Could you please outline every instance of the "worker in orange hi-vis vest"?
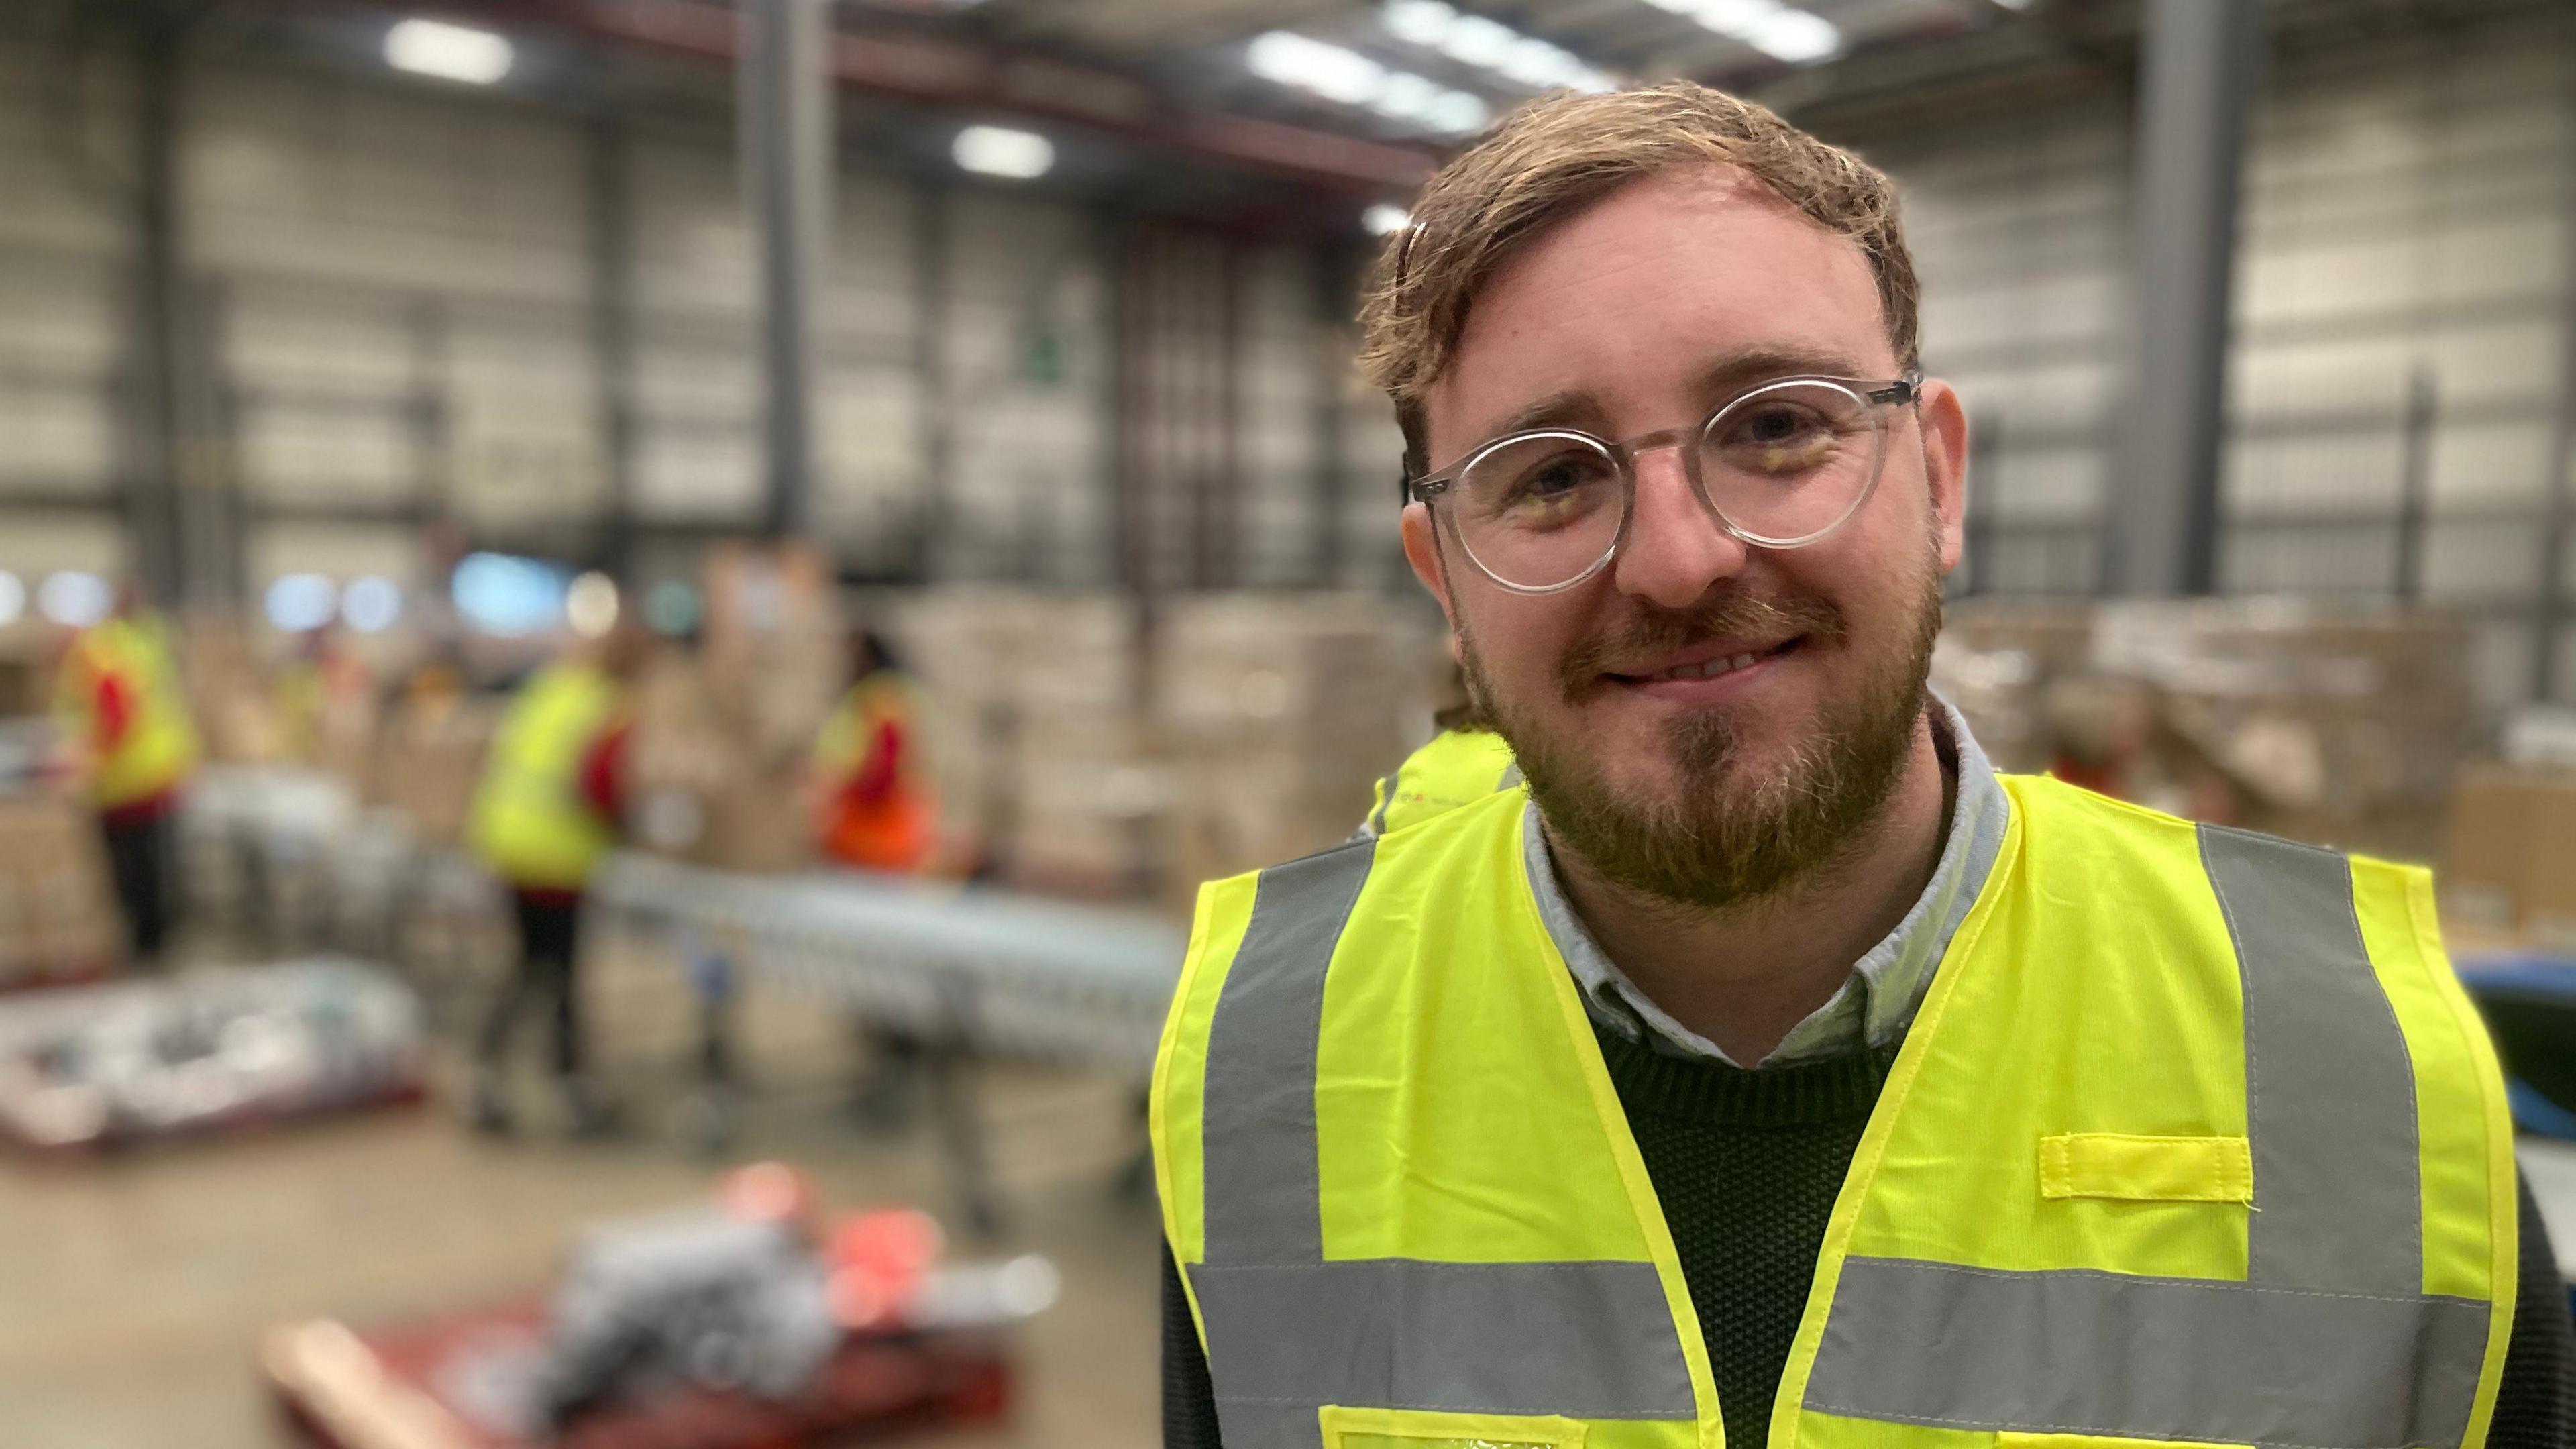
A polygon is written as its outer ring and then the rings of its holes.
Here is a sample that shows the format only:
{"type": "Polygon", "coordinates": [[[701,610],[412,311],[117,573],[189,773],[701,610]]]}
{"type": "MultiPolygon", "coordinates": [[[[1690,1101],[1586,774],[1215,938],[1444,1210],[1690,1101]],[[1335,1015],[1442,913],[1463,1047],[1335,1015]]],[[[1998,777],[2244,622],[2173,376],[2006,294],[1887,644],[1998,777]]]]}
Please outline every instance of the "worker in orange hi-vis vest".
{"type": "Polygon", "coordinates": [[[873,871],[915,874],[930,865],[936,844],[937,800],[931,776],[920,688],[900,668],[888,643],[871,629],[855,630],[849,642],[852,682],[819,733],[810,762],[816,834],[822,855],[838,864],[873,871]]]}
{"type": "MultiPolygon", "coordinates": [[[[820,731],[809,764],[815,835],[821,854],[835,864],[867,872],[913,875],[929,870],[936,852],[938,808],[927,747],[926,711],[919,687],[903,669],[890,644],[872,629],[859,628],[849,638],[850,685],[820,731]]],[[[886,1129],[908,1121],[921,1084],[926,1043],[908,1028],[880,1022],[866,1024],[861,1034],[871,1057],[870,1071],[859,1091],[857,1109],[864,1120],[886,1129]]]]}
{"type": "Polygon", "coordinates": [[[113,614],[73,636],[67,647],[56,684],[55,710],[66,743],[76,755],[87,796],[98,814],[133,959],[138,965],[159,964],[177,909],[174,817],[201,754],[166,622],[130,583],[120,592],[113,614]]]}

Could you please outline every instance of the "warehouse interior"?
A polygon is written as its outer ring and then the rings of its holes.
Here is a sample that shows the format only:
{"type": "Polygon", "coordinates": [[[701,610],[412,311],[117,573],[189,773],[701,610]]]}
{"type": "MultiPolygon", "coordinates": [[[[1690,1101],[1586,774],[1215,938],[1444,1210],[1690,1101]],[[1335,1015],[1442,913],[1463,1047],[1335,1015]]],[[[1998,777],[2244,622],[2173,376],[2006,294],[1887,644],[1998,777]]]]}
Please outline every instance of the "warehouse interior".
{"type": "MultiPolygon", "coordinates": [[[[2451,956],[2507,975],[2525,1008],[2575,981],[2576,800],[2576,11],[2550,0],[424,0],[35,0],[0,7],[0,1128],[10,1322],[0,1333],[0,1418],[24,1444],[446,1446],[884,1442],[1089,1449],[1156,1442],[1159,1223],[1141,1103],[1200,885],[1347,839],[1456,691],[1443,619],[1401,551],[1397,420],[1355,367],[1359,289],[1433,171],[1526,99],[1687,77],[1754,99],[1893,176],[1921,281],[1924,369],[1958,388],[1972,422],[1966,538],[1932,677],[2001,769],[2050,772],[2177,814],[2435,866],[2451,956]],[[620,822],[577,895],[585,1092],[552,1091],[531,1001],[507,1057],[484,1050],[525,922],[475,840],[513,702],[562,659],[617,657],[620,822]],[[828,1230],[834,1290],[899,1302],[932,1332],[851,1337],[792,1394],[764,1392],[757,1324],[670,1350],[686,1411],[537,1412],[582,1315],[665,1312],[607,1300],[737,1252],[710,1204],[783,1199],[828,1230]],[[137,924],[102,836],[87,650],[124,623],[165,653],[194,763],[150,783],[168,845],[167,919],[137,924]],[[827,823],[835,768],[905,783],[900,863],[827,823]]],[[[2533,1187],[2575,1261],[2576,1047],[2535,1007],[2497,1022],[2533,1187]]]]}

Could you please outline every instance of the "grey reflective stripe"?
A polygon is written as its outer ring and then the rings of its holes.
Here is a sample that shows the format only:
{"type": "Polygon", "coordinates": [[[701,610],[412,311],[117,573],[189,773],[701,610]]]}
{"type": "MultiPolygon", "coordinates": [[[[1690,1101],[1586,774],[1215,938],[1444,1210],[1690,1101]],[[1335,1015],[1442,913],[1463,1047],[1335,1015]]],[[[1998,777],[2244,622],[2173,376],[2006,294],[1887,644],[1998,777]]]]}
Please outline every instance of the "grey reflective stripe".
{"type": "Polygon", "coordinates": [[[1202,1110],[1205,1253],[1210,1263],[1315,1263],[1322,1257],[1313,1087],[1325,979],[1333,950],[1373,861],[1374,841],[1361,841],[1261,872],[1245,937],[1226,974],[1210,1024],[1202,1110]]]}
{"type": "MultiPolygon", "coordinates": [[[[1334,1404],[1507,1414],[1554,1414],[1593,1419],[1693,1419],[1696,1409],[1688,1371],[1655,1267],[1647,1262],[1469,1263],[1384,1259],[1335,1261],[1298,1267],[1193,1266],[1190,1276],[1204,1325],[1215,1396],[1222,1412],[1232,1405],[1308,1405],[1305,1445],[1314,1443],[1313,1406],[1334,1404]]],[[[1227,1449],[1238,1449],[1232,1421],[1223,1422],[1227,1449]]]]}
{"type": "Polygon", "coordinates": [[[1515,759],[1503,773],[1496,787],[1496,794],[1506,791],[1524,782],[1525,777],[1521,767],[1515,759]]]}
{"type": "Polygon", "coordinates": [[[1393,800],[1401,775],[1400,770],[1397,775],[1386,777],[1377,782],[1379,797],[1376,807],[1359,832],[1359,838],[1383,834],[1386,828],[1386,813],[1393,800]]]}
{"type": "Polygon", "coordinates": [[[2198,846],[2237,956],[2243,998],[2248,1128],[2255,1168],[2247,1282],[2161,1278],[2084,1271],[2008,1272],[1905,1260],[1853,1258],[1844,1263],[1804,1403],[1820,1413],[1947,1426],[2346,1449],[2457,1445],[2464,1436],[2486,1351],[2489,1305],[2421,1294],[2420,1170],[2411,1056],[2357,928],[2349,864],[2337,853],[2203,825],[2198,846]]]}
{"type": "Polygon", "coordinates": [[[2249,1282],[2269,1286],[2404,1297],[2422,1292],[2420,1163],[2411,1061],[2400,1026],[2372,967],[2356,922],[2348,861],[2336,853],[2228,829],[2201,826],[2201,856],[2233,937],[2242,976],[2248,1117],[2254,1169],[2254,1211],[2249,1221],[2249,1282]]]}
{"type": "Polygon", "coordinates": [[[1219,1403],[1219,1440],[1224,1449],[1317,1449],[1320,1442],[1318,1406],[1293,1403],[1219,1403]]]}
{"type": "Polygon", "coordinates": [[[1228,969],[1210,1022],[1203,1108],[1205,1262],[1188,1268],[1203,1327],[1222,1434],[1229,1449],[1314,1449],[1318,1408],[1326,1404],[1614,1419],[1693,1419],[1696,1411],[1689,1371],[1656,1268],[1646,1261],[1494,1263],[1322,1259],[1315,1069],[1325,984],[1335,948],[1373,864],[1374,842],[1360,842],[1262,873],[1243,941],[1228,969]]]}
{"type": "Polygon", "coordinates": [[[2459,1445],[2464,1435],[2481,1372],[2490,1306],[2454,1297],[2330,1295],[2228,1282],[2073,1271],[2012,1273],[1898,1259],[1851,1258],[1844,1264],[1804,1406],[1818,1412],[1969,1429],[2013,1429],[2332,1449],[2459,1445]]]}

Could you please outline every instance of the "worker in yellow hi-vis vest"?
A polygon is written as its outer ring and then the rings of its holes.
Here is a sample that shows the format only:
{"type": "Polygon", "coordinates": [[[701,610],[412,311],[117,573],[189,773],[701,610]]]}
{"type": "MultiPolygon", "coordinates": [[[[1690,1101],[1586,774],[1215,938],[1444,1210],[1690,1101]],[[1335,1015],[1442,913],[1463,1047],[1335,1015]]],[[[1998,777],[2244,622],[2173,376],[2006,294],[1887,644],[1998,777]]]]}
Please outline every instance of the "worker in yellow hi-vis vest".
{"type": "Polygon", "coordinates": [[[137,585],[123,587],[112,614],[71,638],[56,682],[55,711],[103,833],[117,900],[135,964],[156,965],[162,961],[180,906],[176,877],[175,816],[200,754],[167,621],[146,604],[137,585]]]}
{"type": "Polygon", "coordinates": [[[468,827],[474,851],[511,890],[519,948],[516,970],[487,1015],[478,1045],[471,1116],[479,1129],[500,1134],[512,1127],[501,1069],[515,1024],[527,1010],[552,999],[553,1067],[574,1131],[587,1135],[611,1128],[615,1115],[585,1076],[578,979],[582,897],[591,875],[620,839],[626,806],[626,756],[631,729],[630,688],[645,662],[650,638],[629,620],[621,620],[601,640],[539,671],[522,685],[495,733],[468,827]]]}
{"type": "Polygon", "coordinates": [[[2001,775],[1927,681],[1946,577],[1962,558],[1969,440],[1960,393],[1920,370],[1918,289],[1892,183],[1868,163],[1723,92],[1675,83],[1532,100],[1433,176],[1378,262],[1362,311],[1362,367],[1390,396],[1405,445],[1401,547],[1451,625],[1457,659],[1525,780],[1422,820],[1202,889],[1156,1064],[1149,1111],[1165,1240],[1165,1449],[2102,1449],[2181,1445],[2539,1449],[2576,1443],[2567,1394],[2576,1345],[2546,1226],[2517,1178],[2511,1113],[2490,1039],[2444,954],[2428,871],[2143,810],[2047,777],[2001,775]]]}

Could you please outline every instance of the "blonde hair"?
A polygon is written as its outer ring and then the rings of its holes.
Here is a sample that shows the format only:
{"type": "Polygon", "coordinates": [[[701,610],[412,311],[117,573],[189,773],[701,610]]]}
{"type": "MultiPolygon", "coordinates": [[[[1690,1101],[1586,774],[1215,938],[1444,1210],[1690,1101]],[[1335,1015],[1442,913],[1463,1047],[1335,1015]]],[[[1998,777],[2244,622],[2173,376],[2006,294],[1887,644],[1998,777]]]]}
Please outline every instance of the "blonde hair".
{"type": "Polygon", "coordinates": [[[1690,82],[1672,83],[1605,94],[1560,94],[1535,100],[1512,113],[1487,137],[1440,169],[1415,202],[1412,225],[1391,237],[1372,272],[1361,310],[1361,371],[1392,398],[1405,437],[1407,476],[1428,470],[1422,396],[1450,363],[1473,299],[1513,250],[1630,181],[1688,164],[1719,162],[1746,173],[1819,225],[1855,242],[1874,274],[1890,341],[1901,367],[1916,366],[1919,351],[1918,286],[1899,223],[1897,194],[1886,176],[1856,155],[1804,133],[1760,105],[1690,82]]]}

